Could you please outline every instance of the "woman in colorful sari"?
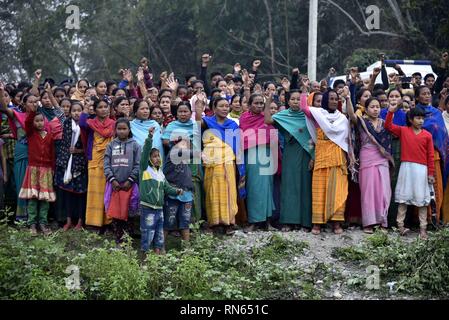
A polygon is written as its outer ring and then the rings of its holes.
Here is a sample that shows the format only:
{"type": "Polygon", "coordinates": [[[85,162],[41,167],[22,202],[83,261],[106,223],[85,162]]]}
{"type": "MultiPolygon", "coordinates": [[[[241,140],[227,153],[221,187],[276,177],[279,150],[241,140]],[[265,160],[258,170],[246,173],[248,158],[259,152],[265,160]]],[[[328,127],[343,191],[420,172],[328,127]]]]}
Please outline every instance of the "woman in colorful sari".
{"type": "Polygon", "coordinates": [[[338,109],[339,96],[335,90],[329,90],[323,94],[322,104],[322,108],[310,108],[307,104],[307,94],[301,95],[301,108],[308,118],[313,120],[316,130],[316,134],[312,130],[312,138],[315,142],[315,161],[312,182],[312,220],[313,226],[312,233],[316,235],[320,234],[322,225],[331,221],[335,225],[333,226],[335,234],[341,234],[343,231],[341,224],[344,220],[344,215],[348,192],[348,176],[346,154],[348,151],[349,121],[338,109]]]}
{"type": "Polygon", "coordinates": [[[238,125],[233,121],[227,118],[229,111],[229,102],[224,98],[216,98],[213,102],[213,107],[214,115],[209,117],[202,117],[202,112],[204,109],[206,97],[203,93],[200,93],[195,107],[196,111],[196,121],[201,122],[201,127],[205,131],[202,136],[203,146],[204,144],[203,157],[205,170],[204,175],[204,186],[206,211],[209,227],[224,225],[226,234],[233,234],[232,226],[235,224],[235,217],[238,211],[238,195],[242,198],[246,198],[245,181],[245,169],[242,156],[240,141],[240,131],[238,125]]]}
{"type": "Polygon", "coordinates": [[[301,226],[309,231],[312,226],[312,196],[311,192],[313,160],[315,155],[313,143],[309,129],[314,130],[312,126],[307,124],[307,120],[304,113],[300,110],[300,101],[301,95],[298,90],[291,90],[288,96],[288,109],[279,112],[272,116],[268,109],[272,99],[267,99],[265,110],[265,124],[272,124],[279,129],[285,141],[282,156],[281,190],[280,215],[280,223],[284,226],[282,231],[290,231],[292,226],[301,226]]]}
{"type": "MultiPolygon", "coordinates": [[[[162,136],[163,145],[170,149],[173,147],[180,137],[190,139],[190,146],[193,146],[194,155],[199,155],[201,152],[201,147],[200,132],[197,123],[191,120],[191,107],[189,102],[181,101],[174,112],[176,115],[176,120],[168,124],[162,136]],[[188,108],[179,108],[185,106],[188,108]]],[[[192,177],[194,186],[192,220],[196,222],[200,221],[202,216],[202,173],[199,158],[193,157],[199,161],[190,161],[189,166],[192,172],[192,177]]]]}
{"type": "MultiPolygon", "coordinates": [[[[254,231],[256,224],[266,223],[267,229],[271,229],[270,220],[275,209],[273,194],[273,177],[276,173],[278,169],[277,164],[278,146],[277,131],[272,125],[265,124],[264,109],[264,97],[260,94],[252,94],[249,99],[249,111],[243,113],[240,118],[240,127],[242,131],[243,148],[245,152],[245,158],[247,201],[246,199],[248,221],[250,225],[245,231],[254,231]]],[[[270,110],[267,111],[271,115],[270,110]]]]}
{"type": "Polygon", "coordinates": [[[87,145],[88,171],[88,189],[86,213],[86,219],[85,224],[91,226],[102,227],[111,223],[112,220],[106,216],[104,208],[104,195],[106,183],[106,179],[104,173],[104,156],[107,146],[114,139],[114,132],[115,122],[109,118],[110,108],[107,101],[94,98],[94,109],[96,113],[96,117],[89,119],[88,113],[83,113],[80,118],[80,126],[86,133],[88,138],[87,145]]]}
{"type": "MultiPolygon", "coordinates": [[[[14,153],[14,169],[13,167],[15,182],[15,186],[21,186],[23,182],[28,162],[28,146],[25,129],[25,122],[28,112],[36,107],[38,99],[34,95],[26,94],[23,98],[22,102],[24,107],[24,111],[21,107],[6,108],[0,99],[1,111],[7,114],[12,133],[17,142],[14,153]]],[[[27,201],[18,197],[17,202],[16,219],[21,220],[25,220],[27,216],[27,201]]],[[[16,187],[17,198],[20,191],[20,187],[16,187]]],[[[0,96],[4,92],[0,87],[0,96]]]]}
{"type": "MultiPolygon", "coordinates": [[[[436,211],[436,224],[440,224],[440,220],[447,222],[449,219],[449,213],[443,211],[443,219],[441,219],[441,210],[443,203],[443,197],[444,191],[447,187],[449,172],[449,138],[441,111],[431,105],[432,101],[432,95],[429,88],[426,86],[420,86],[416,91],[416,99],[418,103],[416,107],[420,107],[424,110],[426,114],[423,128],[432,134],[435,151],[434,150],[435,172],[435,181],[436,211]]],[[[431,215],[431,211],[429,209],[429,215],[431,215]]]]}
{"type": "MultiPolygon", "coordinates": [[[[361,147],[358,156],[360,163],[358,178],[361,196],[362,218],[363,229],[365,233],[372,234],[374,226],[388,227],[388,210],[391,198],[389,163],[393,164],[393,159],[391,153],[391,143],[392,139],[391,135],[384,127],[384,120],[379,118],[381,107],[378,98],[369,98],[365,103],[365,116],[363,117],[355,114],[351,101],[352,100],[348,98],[347,109],[349,117],[356,127],[360,138],[361,147]]],[[[342,95],[345,97],[349,95],[349,89],[345,88],[342,95]]]]}

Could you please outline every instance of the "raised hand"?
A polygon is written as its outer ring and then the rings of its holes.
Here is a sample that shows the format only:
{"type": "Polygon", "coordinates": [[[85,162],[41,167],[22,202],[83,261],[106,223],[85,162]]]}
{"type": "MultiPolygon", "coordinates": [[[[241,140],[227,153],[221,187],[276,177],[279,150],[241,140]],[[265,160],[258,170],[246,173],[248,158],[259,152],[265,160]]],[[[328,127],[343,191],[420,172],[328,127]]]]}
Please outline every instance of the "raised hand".
{"type": "Polygon", "coordinates": [[[341,96],[344,98],[349,98],[351,97],[350,90],[348,86],[345,86],[342,91],[341,96]]]}
{"type": "Polygon", "coordinates": [[[289,78],[284,78],[281,80],[281,84],[284,90],[287,92],[290,90],[290,86],[291,84],[289,80],[287,79],[289,78]]]}
{"type": "Polygon", "coordinates": [[[132,82],[133,77],[132,72],[128,69],[126,69],[124,73],[123,77],[127,82],[128,80],[128,83],[132,82]]]}
{"type": "Polygon", "coordinates": [[[212,57],[212,56],[207,53],[206,53],[202,55],[202,62],[203,66],[207,66],[210,61],[212,57]]]}
{"type": "Polygon", "coordinates": [[[1,80],[0,83],[0,92],[1,92],[5,90],[5,86],[3,82],[1,80]]]}
{"type": "Polygon", "coordinates": [[[48,93],[52,93],[52,89],[50,84],[48,81],[45,85],[44,90],[48,93]]]}
{"type": "Polygon", "coordinates": [[[259,60],[255,60],[253,63],[253,69],[257,69],[256,70],[260,67],[261,63],[261,61],[259,60]]]}
{"type": "Polygon", "coordinates": [[[334,67],[331,67],[329,70],[329,75],[332,76],[336,74],[336,71],[334,67]]]}
{"type": "Polygon", "coordinates": [[[168,73],[167,71],[163,71],[160,75],[160,79],[163,83],[164,82],[168,79],[168,73]]]}
{"type": "Polygon", "coordinates": [[[292,74],[295,75],[299,75],[300,71],[299,68],[295,68],[292,70],[292,74]]]}
{"type": "Polygon", "coordinates": [[[34,74],[35,75],[35,79],[38,80],[40,80],[42,75],[42,69],[37,69],[34,74]]]}
{"type": "Polygon", "coordinates": [[[152,138],[154,136],[155,128],[156,127],[150,127],[149,130],[149,134],[152,138]]]}
{"type": "Polygon", "coordinates": [[[448,63],[449,63],[449,54],[448,52],[444,52],[442,55],[442,58],[443,62],[448,63]]]}
{"type": "Polygon", "coordinates": [[[242,69],[240,63],[236,63],[234,66],[234,73],[240,73],[240,72],[242,69]]]}
{"type": "Polygon", "coordinates": [[[171,74],[167,80],[165,82],[169,89],[170,89],[174,92],[176,91],[179,85],[178,80],[175,80],[173,74],[171,74]]]}
{"type": "Polygon", "coordinates": [[[136,77],[137,75],[138,82],[140,82],[144,81],[144,72],[142,67],[140,67],[137,72],[136,77]]]}
{"type": "Polygon", "coordinates": [[[249,86],[250,79],[248,71],[245,69],[243,69],[242,74],[242,79],[244,83],[245,86],[249,86]]]}
{"type": "Polygon", "coordinates": [[[376,77],[380,74],[381,70],[381,68],[377,67],[375,68],[374,68],[373,72],[373,76],[376,77]]]}

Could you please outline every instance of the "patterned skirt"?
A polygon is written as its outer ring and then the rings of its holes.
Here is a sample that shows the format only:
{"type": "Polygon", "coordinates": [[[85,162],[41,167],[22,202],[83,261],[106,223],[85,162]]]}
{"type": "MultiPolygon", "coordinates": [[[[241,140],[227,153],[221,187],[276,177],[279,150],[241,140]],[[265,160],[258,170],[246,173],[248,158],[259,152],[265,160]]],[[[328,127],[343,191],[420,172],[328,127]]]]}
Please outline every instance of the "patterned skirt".
{"type": "Polygon", "coordinates": [[[22,199],[34,199],[41,200],[49,202],[54,202],[56,199],[56,195],[53,188],[53,168],[28,166],[26,170],[21,190],[20,189],[19,198],[22,199]]]}

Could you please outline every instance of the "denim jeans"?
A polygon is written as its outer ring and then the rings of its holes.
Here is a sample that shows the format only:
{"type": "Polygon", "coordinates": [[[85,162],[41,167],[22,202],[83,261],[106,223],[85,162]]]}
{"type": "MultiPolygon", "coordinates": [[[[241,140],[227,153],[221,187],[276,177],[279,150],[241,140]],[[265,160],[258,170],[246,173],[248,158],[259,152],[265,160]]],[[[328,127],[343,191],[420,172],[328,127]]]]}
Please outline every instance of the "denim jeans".
{"type": "Polygon", "coordinates": [[[164,220],[163,213],[162,209],[153,209],[148,207],[142,206],[141,209],[140,223],[141,235],[141,250],[145,252],[149,251],[152,246],[155,249],[164,249],[164,241],[163,224],[164,220]]]}
{"type": "Polygon", "coordinates": [[[177,230],[185,230],[189,228],[191,222],[192,206],[192,202],[182,202],[175,199],[167,198],[165,202],[164,209],[164,230],[170,230],[168,231],[177,230]]]}

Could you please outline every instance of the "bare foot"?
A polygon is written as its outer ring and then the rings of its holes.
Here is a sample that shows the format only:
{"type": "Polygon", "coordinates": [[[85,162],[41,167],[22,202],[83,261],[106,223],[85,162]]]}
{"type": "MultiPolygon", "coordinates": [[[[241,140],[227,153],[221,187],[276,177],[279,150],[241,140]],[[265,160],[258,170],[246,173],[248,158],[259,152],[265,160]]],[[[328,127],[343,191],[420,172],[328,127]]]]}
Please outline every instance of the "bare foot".
{"type": "Polygon", "coordinates": [[[336,222],[338,223],[334,223],[334,233],[337,235],[339,235],[343,233],[344,231],[341,226],[340,223],[336,222]]]}
{"type": "Polygon", "coordinates": [[[314,235],[319,235],[321,232],[321,226],[319,225],[314,225],[311,232],[314,235]]]}
{"type": "Polygon", "coordinates": [[[369,227],[364,227],[366,228],[363,228],[364,233],[369,234],[373,234],[374,232],[373,233],[373,228],[369,227]]]}
{"type": "Polygon", "coordinates": [[[420,231],[419,238],[423,240],[427,240],[428,238],[427,232],[426,229],[421,229],[420,231]]]}

